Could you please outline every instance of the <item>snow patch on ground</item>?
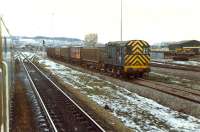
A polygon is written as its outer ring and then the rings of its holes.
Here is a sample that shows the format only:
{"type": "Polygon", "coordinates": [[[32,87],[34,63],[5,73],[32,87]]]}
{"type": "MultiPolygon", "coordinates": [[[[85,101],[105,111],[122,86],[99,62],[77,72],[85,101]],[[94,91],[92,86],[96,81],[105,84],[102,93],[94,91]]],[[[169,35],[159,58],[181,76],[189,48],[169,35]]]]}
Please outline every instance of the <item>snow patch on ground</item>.
{"type": "Polygon", "coordinates": [[[149,131],[153,132],[162,131],[182,131],[189,132],[191,131],[196,132],[200,131],[200,120],[191,116],[174,111],[168,108],[161,105],[154,101],[140,96],[110,82],[99,78],[89,74],[80,72],[72,69],[63,65],[55,63],[47,59],[43,60],[39,60],[39,63],[45,64],[47,69],[51,70],[53,74],[55,74],[65,81],[67,83],[80,90],[84,94],[101,106],[103,107],[108,104],[113,114],[120,119],[127,126],[131,128],[136,131],[149,131]]]}
{"type": "Polygon", "coordinates": [[[196,66],[200,66],[200,62],[196,61],[172,61],[172,63],[178,64],[191,65],[196,66]]]}

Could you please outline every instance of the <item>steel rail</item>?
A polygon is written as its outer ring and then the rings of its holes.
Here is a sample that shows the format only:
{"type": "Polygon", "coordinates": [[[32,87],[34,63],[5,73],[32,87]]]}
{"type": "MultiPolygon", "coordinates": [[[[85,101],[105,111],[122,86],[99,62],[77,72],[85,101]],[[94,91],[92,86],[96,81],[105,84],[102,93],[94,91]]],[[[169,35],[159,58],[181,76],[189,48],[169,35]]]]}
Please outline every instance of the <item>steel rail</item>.
{"type": "Polygon", "coordinates": [[[162,85],[166,87],[175,89],[186,92],[192,94],[196,96],[200,96],[200,90],[196,89],[192,89],[187,87],[182,88],[173,86],[171,87],[166,84],[163,84],[163,82],[159,82],[145,79],[140,78],[139,80],[145,81],[151,83],[153,83],[157,85],[162,85]]]}
{"type": "Polygon", "coordinates": [[[34,64],[29,60],[26,58],[40,73],[54,85],[60,92],[74,104],[88,119],[89,117],[89,121],[90,119],[97,127],[98,128],[103,132],[107,132],[93,119],[91,119],[93,118],[89,116],[77,103],[73,100],[62,90],[60,90],[62,89],[58,87],[51,79],[46,76],[48,75],[46,75],[34,64]]]}
{"type": "MultiPolygon", "coordinates": [[[[148,88],[154,89],[158,91],[160,91],[164,93],[165,93],[181,98],[194,102],[198,104],[200,104],[200,100],[199,100],[195,98],[190,98],[191,96],[195,96],[199,98],[200,98],[200,96],[193,93],[189,92],[185,90],[181,90],[178,88],[174,88],[173,86],[173,88],[166,85],[156,83],[156,85],[162,85],[164,87],[168,88],[168,92],[166,89],[157,88],[152,86],[147,86],[146,84],[137,82],[138,81],[134,81],[133,83],[143,86],[150,87],[148,88]],[[169,90],[173,90],[171,89],[176,90],[175,92],[173,91],[173,92],[169,90]],[[182,93],[181,94],[177,93],[178,91],[182,93]],[[193,94],[191,95],[189,97],[189,94],[193,94]],[[188,93],[187,95],[185,94],[188,93]]],[[[153,81],[148,80],[148,81],[144,79],[138,79],[138,80],[151,83],[153,84],[154,83],[155,85],[155,82],[153,81]]]]}
{"type": "Polygon", "coordinates": [[[66,94],[62,89],[58,86],[49,78],[48,78],[46,74],[45,74],[34,64],[26,57],[21,53],[25,58],[25,59],[31,63],[37,70],[39,72],[49,81],[54,85],[57,89],[58,90],[68,99],[83,113],[90,121],[92,121],[93,124],[96,125],[96,126],[100,131],[105,132],[106,132],[97,122],[84,111],[79,105],[66,94]]]}
{"type": "Polygon", "coordinates": [[[41,97],[38,91],[37,90],[37,89],[32,79],[31,78],[29,73],[23,61],[24,60],[21,61],[25,70],[29,80],[30,81],[32,86],[33,86],[33,89],[36,94],[36,96],[37,96],[39,101],[41,105],[43,110],[44,110],[48,120],[50,122],[50,126],[51,125],[54,132],[58,132],[58,131],[51,117],[50,116],[50,115],[41,97]]]}
{"type": "Polygon", "coordinates": [[[166,62],[153,61],[152,63],[151,61],[151,65],[154,67],[168,68],[173,69],[181,70],[194,71],[200,72],[200,66],[190,65],[182,64],[178,64],[174,63],[166,62]]]}

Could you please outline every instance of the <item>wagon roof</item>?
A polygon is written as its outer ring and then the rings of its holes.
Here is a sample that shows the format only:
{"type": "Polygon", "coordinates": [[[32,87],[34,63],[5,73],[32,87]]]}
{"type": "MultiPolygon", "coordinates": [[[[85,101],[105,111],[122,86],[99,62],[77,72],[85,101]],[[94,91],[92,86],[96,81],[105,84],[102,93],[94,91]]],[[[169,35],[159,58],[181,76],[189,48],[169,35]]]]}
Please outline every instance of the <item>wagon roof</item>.
{"type": "Polygon", "coordinates": [[[111,45],[112,47],[112,45],[119,46],[124,46],[130,41],[114,41],[112,42],[108,42],[107,45],[111,45]]]}

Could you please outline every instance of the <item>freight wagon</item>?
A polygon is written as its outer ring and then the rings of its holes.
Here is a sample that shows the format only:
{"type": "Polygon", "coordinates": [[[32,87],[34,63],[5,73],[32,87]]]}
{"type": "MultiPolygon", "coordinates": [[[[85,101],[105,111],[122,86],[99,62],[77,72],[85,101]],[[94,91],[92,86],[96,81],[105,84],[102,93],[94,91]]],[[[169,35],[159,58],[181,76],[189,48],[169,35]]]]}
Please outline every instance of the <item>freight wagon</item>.
{"type": "Polygon", "coordinates": [[[60,59],[60,48],[55,48],[55,57],[58,59],[60,59]]]}
{"type": "Polygon", "coordinates": [[[55,48],[47,48],[47,56],[52,57],[50,58],[55,58],[55,48]]]}
{"type": "Polygon", "coordinates": [[[104,47],[100,47],[98,48],[82,48],[80,49],[81,59],[81,63],[84,65],[89,66],[93,68],[99,69],[102,68],[104,63],[105,49],[104,47]]]}
{"type": "Polygon", "coordinates": [[[70,62],[73,63],[79,63],[80,64],[81,59],[80,61],[81,57],[80,51],[82,47],[70,47],[69,50],[70,54],[69,52],[70,56],[70,62]]]}
{"type": "Polygon", "coordinates": [[[70,48],[60,48],[60,57],[62,61],[69,62],[70,58],[70,48]]]}

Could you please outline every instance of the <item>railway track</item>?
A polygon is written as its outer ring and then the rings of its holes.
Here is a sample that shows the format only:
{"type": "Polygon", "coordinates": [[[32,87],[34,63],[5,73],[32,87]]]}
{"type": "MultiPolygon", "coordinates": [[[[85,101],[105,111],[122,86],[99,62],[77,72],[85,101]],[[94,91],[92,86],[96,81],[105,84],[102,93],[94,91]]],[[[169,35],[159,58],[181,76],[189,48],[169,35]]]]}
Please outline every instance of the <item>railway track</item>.
{"type": "Polygon", "coordinates": [[[131,81],[133,83],[144,86],[160,91],[165,93],[170,94],[174,96],[176,96],[180,98],[181,98],[194,102],[198,104],[200,104],[200,91],[198,90],[188,88],[184,88],[180,86],[170,86],[167,84],[159,82],[143,79],[139,79],[131,81]]]}
{"type": "Polygon", "coordinates": [[[97,132],[105,132],[105,130],[95,121],[77,104],[53,82],[36,66],[30,61],[26,59],[27,60],[22,62],[29,79],[34,89],[34,91],[37,96],[37,98],[41,105],[43,110],[45,111],[46,118],[48,122],[50,129],[47,129],[54,132],[63,132],[67,131],[68,132],[72,131],[81,132],[88,132],[92,131],[97,132]]]}
{"type": "MultiPolygon", "coordinates": [[[[179,86],[175,86],[173,85],[160,82],[148,80],[147,79],[137,78],[137,79],[133,77],[135,79],[129,78],[131,79],[118,78],[118,79],[128,82],[144,86],[152,89],[166,93],[174,96],[188,100],[196,103],[200,104],[200,90],[196,89],[193,89],[185,87],[179,86]]],[[[106,76],[109,76],[115,78],[117,78],[107,73],[100,73],[106,76]]],[[[88,69],[88,70],[99,73],[99,71],[95,70],[88,69]]]]}
{"type": "Polygon", "coordinates": [[[151,61],[151,66],[155,67],[168,68],[182,70],[191,71],[195,71],[200,72],[200,66],[187,65],[181,64],[176,64],[168,62],[153,61],[152,63],[151,61]]]}

